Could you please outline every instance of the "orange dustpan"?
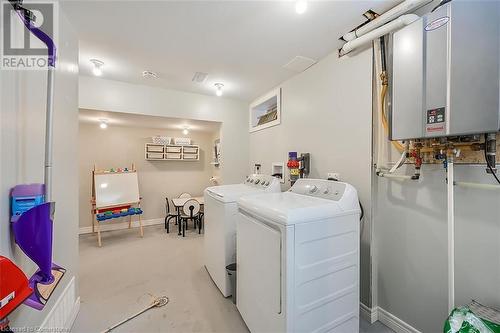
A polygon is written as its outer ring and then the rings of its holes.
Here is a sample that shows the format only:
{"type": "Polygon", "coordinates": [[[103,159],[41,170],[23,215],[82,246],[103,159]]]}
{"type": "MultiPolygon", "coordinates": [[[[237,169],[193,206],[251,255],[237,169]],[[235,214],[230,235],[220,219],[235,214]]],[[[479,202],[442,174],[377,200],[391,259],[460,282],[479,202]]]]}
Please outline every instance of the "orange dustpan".
{"type": "Polygon", "coordinates": [[[4,319],[4,318],[22,303],[32,294],[33,290],[28,285],[28,280],[24,273],[11,261],[7,257],[0,256],[0,320],[4,319]]]}

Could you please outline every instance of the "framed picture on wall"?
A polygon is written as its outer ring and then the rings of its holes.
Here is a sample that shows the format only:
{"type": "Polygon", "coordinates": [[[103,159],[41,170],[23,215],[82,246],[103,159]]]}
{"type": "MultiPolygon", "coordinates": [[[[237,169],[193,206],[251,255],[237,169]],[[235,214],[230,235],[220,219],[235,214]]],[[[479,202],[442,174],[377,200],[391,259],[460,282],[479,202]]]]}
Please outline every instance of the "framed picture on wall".
{"type": "Polygon", "coordinates": [[[249,113],[249,131],[253,132],[274,126],[279,125],[281,121],[281,87],[273,90],[265,95],[259,98],[250,104],[249,113]]]}

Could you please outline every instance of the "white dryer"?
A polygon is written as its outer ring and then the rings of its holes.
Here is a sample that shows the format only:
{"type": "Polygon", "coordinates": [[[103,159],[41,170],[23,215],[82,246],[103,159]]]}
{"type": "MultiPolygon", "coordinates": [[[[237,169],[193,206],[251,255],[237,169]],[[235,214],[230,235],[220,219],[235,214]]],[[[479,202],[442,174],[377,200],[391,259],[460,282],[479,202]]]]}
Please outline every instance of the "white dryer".
{"type": "Polygon", "coordinates": [[[359,331],[359,239],[360,211],[357,193],[353,186],[346,183],[312,179],[299,179],[288,192],[241,197],[238,201],[239,210],[237,222],[237,307],[251,332],[324,332],[353,333],[359,331]]]}
{"type": "Polygon", "coordinates": [[[204,263],[212,279],[225,297],[231,296],[232,292],[228,276],[225,267],[230,264],[236,262],[236,227],[237,205],[236,201],[242,196],[249,195],[273,192],[281,192],[280,182],[277,178],[266,175],[256,174],[247,177],[243,183],[237,184],[216,186],[207,188],[204,192],[204,263]]]}

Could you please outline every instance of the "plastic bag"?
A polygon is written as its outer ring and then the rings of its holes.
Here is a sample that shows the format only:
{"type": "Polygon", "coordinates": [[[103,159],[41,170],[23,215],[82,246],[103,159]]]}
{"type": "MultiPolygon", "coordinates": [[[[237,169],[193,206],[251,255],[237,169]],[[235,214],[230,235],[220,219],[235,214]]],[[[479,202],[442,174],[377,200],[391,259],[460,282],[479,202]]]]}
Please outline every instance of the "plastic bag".
{"type": "Polygon", "coordinates": [[[444,333],[500,333],[500,325],[496,324],[485,319],[482,319],[472,312],[468,306],[460,307],[453,310],[448,318],[445,323],[444,329],[444,333]]]}

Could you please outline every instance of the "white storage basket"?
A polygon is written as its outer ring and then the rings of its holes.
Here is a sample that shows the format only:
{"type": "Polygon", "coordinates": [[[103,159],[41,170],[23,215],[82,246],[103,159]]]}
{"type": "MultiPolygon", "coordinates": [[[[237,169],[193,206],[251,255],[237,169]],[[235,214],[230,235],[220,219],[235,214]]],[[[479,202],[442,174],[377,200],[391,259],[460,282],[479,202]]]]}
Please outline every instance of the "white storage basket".
{"type": "Polygon", "coordinates": [[[184,160],[196,160],[198,159],[198,155],[196,154],[184,154],[183,156],[184,160]]]}
{"type": "Polygon", "coordinates": [[[147,145],[147,152],[163,153],[164,151],[163,145],[147,145]]]}
{"type": "Polygon", "coordinates": [[[174,141],[175,145],[190,145],[191,143],[191,138],[174,138],[174,141]]]}
{"type": "Polygon", "coordinates": [[[172,137],[162,136],[156,136],[152,137],[152,139],[153,143],[156,144],[167,145],[171,143],[172,139],[172,137]]]}
{"type": "Polygon", "coordinates": [[[169,153],[180,153],[181,151],[181,147],[167,146],[166,148],[166,152],[169,153]]]}
{"type": "Polygon", "coordinates": [[[198,148],[196,147],[184,147],[184,153],[193,154],[197,154],[198,152],[198,148]]]}
{"type": "Polygon", "coordinates": [[[150,159],[163,159],[163,153],[147,153],[147,158],[150,159]]]}
{"type": "Polygon", "coordinates": [[[175,159],[180,160],[181,158],[181,154],[179,153],[166,153],[165,156],[166,154],[166,159],[175,159]]]}

